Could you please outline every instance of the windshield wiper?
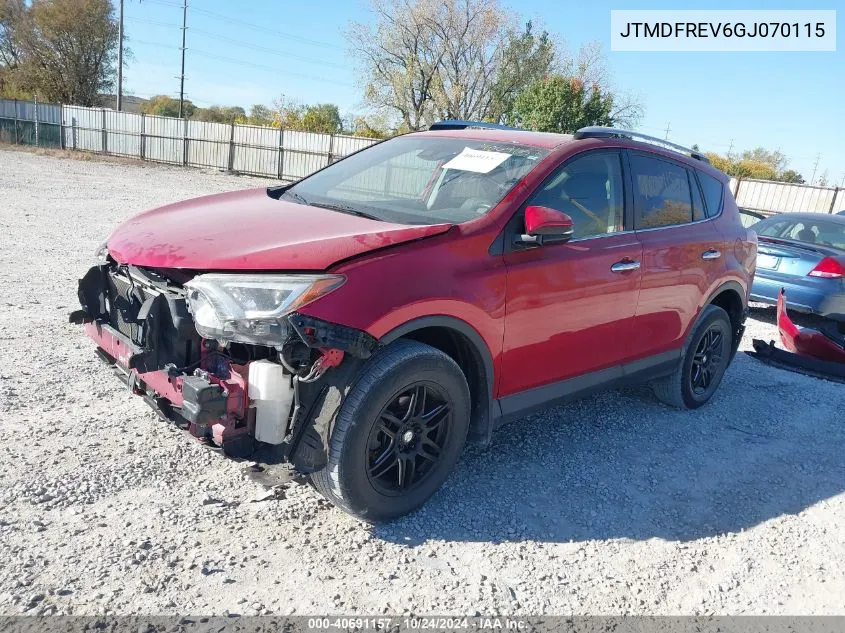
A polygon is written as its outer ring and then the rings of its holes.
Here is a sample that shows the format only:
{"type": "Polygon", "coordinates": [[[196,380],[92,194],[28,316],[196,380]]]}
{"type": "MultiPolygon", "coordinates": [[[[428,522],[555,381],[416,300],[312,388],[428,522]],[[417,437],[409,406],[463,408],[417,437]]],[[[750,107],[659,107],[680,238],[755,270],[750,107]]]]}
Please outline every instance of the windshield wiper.
{"type": "Polygon", "coordinates": [[[309,201],[298,193],[292,190],[288,190],[283,193],[284,196],[289,196],[300,203],[306,205],[312,205],[309,201]]]}
{"type": "Polygon", "coordinates": [[[327,209],[360,217],[380,221],[384,221],[380,217],[364,212],[349,206],[318,202],[309,202],[310,206],[313,206],[327,209]]]}

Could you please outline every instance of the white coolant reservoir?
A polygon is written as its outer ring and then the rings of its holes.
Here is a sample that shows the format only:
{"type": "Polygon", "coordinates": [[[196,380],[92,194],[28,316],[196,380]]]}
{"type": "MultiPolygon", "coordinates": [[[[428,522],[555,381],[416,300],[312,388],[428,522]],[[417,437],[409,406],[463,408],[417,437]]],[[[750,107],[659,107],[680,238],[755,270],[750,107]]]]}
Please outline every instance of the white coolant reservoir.
{"type": "Polygon", "coordinates": [[[282,366],[267,360],[261,360],[250,363],[248,377],[248,394],[256,409],[255,428],[255,439],[271,444],[280,444],[284,438],[294,396],[289,376],[284,375],[282,366]]]}

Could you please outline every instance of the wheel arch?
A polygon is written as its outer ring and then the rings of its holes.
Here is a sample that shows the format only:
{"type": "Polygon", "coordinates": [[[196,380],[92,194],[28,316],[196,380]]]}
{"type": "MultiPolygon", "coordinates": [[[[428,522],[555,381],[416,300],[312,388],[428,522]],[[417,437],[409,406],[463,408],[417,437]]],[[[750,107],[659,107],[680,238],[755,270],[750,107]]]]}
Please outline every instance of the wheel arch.
{"type": "Polygon", "coordinates": [[[747,311],[747,306],[744,298],[746,290],[736,281],[731,280],[724,283],[711,293],[705,305],[715,305],[725,310],[730,318],[733,333],[732,356],[736,353],[744,330],[744,323],[747,311]]]}
{"type": "Polygon", "coordinates": [[[499,417],[497,409],[498,403],[493,397],[494,375],[494,366],[491,352],[481,336],[470,324],[457,318],[445,315],[432,315],[413,319],[387,332],[379,341],[383,345],[387,345],[401,338],[412,339],[435,347],[452,358],[463,371],[470,389],[471,403],[471,418],[468,440],[485,444],[490,441],[494,419],[499,417]]]}

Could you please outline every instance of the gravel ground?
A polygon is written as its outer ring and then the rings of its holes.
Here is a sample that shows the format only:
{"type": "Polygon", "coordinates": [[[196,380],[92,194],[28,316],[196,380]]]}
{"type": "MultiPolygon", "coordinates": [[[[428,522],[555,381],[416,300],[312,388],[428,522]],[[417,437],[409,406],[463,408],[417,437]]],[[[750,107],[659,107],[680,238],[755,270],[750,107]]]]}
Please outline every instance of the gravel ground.
{"type": "MultiPolygon", "coordinates": [[[[0,614],[332,613],[673,614],[845,613],[845,438],[843,386],[764,366],[739,353],[711,404],[695,412],[676,412],[657,403],[646,389],[609,392],[524,419],[500,430],[489,448],[470,447],[443,489],[416,515],[372,529],[331,507],[306,485],[295,485],[279,500],[242,474],[241,467],[160,421],[96,359],[91,342],[65,316],[76,304],[76,282],[102,238],[120,221],[145,208],[205,193],[267,185],[268,181],[151,165],[75,160],[0,149],[0,429],[0,614]]],[[[742,348],[748,349],[752,337],[771,339],[776,335],[770,310],[754,310],[742,348]]]]}

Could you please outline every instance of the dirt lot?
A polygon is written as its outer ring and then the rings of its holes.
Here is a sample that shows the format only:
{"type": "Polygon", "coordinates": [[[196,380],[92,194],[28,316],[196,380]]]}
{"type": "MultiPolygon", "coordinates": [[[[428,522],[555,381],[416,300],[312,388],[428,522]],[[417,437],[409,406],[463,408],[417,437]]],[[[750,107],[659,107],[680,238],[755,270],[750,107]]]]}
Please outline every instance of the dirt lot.
{"type": "MultiPolygon", "coordinates": [[[[211,613],[483,613],[543,614],[845,613],[845,401],[842,386],[767,367],[739,353],[712,403],[697,412],[675,412],[655,402],[647,388],[607,393],[519,421],[499,431],[490,448],[469,448],[446,485],[422,511],[388,526],[369,528],[331,507],[306,485],[291,488],[284,499],[266,499],[266,490],[243,475],[240,467],[161,422],[96,359],[92,344],[65,317],[75,305],[76,279],[85,270],[99,241],[120,221],[145,208],[209,192],[268,185],[268,181],[140,164],[87,162],[0,149],[0,465],[0,614],[211,613]]],[[[771,309],[753,313],[743,348],[754,338],[775,338],[771,309]]]]}

